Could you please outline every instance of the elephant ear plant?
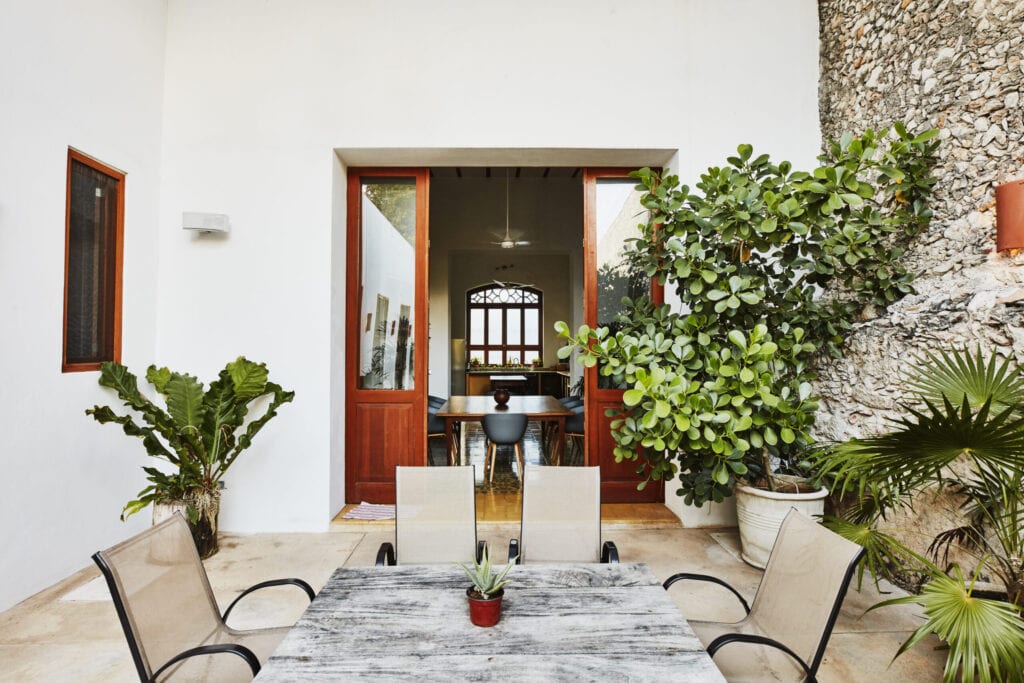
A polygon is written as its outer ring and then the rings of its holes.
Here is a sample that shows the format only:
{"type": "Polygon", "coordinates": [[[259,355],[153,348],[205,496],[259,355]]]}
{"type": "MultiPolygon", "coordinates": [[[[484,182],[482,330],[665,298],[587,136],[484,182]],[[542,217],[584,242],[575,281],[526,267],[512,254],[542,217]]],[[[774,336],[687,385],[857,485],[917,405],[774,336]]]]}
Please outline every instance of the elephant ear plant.
{"type": "Polygon", "coordinates": [[[186,506],[186,514],[203,557],[216,552],[216,523],[220,500],[220,481],[239,455],[250,446],[255,435],[274,417],[282,404],[292,401],[294,394],[269,381],[267,367],[240,357],[225,367],[207,389],[195,377],[150,365],[145,377],[165,402],[164,410],[139,392],[136,376],[123,365],[107,362],[102,364],[99,383],[116,391],[117,395],[134,414],[119,415],[107,406],[96,406],[85,411],[101,424],[119,423],[127,436],[140,438],[147,453],[172,465],[173,471],[150,467],[143,468],[150,483],[122,509],[121,520],[153,503],[182,501],[186,506]],[[250,404],[263,397],[269,397],[262,415],[247,421],[250,404]]]}
{"type": "Polygon", "coordinates": [[[844,336],[854,320],[910,293],[912,276],[899,261],[905,247],[931,220],[927,200],[935,180],[928,171],[938,144],[936,129],[913,135],[896,123],[892,130],[868,131],[827,143],[819,167],[810,172],[793,171],[790,162],[775,163],[742,144],[726,166],[707,169],[693,192],[676,177],[644,168],[634,173],[648,216],[625,257],[641,271],[675,293],[682,306],[654,305],[648,296],[626,301],[616,332],[582,326],[575,335],[560,321],[555,328],[569,344],[558,351],[562,359],[579,350],[578,361],[626,388],[621,409],[611,414],[616,460],[639,460],[637,471],[644,482],[680,478],[679,493],[688,504],[699,505],[729,497],[738,478],[774,488],[773,468],[802,461],[818,405],[813,389],[815,354],[840,355],[844,336]]]}

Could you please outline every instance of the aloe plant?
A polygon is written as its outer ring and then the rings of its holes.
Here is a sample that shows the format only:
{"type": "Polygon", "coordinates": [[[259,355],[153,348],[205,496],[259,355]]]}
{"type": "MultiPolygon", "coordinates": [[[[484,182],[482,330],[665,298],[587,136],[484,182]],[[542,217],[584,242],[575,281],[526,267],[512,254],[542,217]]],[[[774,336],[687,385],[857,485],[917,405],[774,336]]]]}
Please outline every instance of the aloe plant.
{"type": "Polygon", "coordinates": [[[496,574],[490,559],[488,549],[485,545],[480,560],[470,565],[460,564],[459,566],[464,570],[471,581],[476,592],[485,598],[489,598],[502,589],[509,582],[504,578],[515,564],[511,562],[496,574]]]}
{"type": "Polygon", "coordinates": [[[269,381],[266,365],[239,357],[225,367],[207,389],[193,376],[150,365],[145,377],[166,403],[166,411],[140,393],[136,376],[123,365],[110,362],[102,363],[99,384],[111,388],[134,414],[119,415],[108,406],[95,406],[85,412],[101,424],[120,423],[126,435],[141,439],[147,454],[175,466],[173,471],[144,466],[149,484],[123,507],[121,520],[155,502],[185,500],[188,504],[188,518],[193,523],[215,511],[219,498],[219,482],[241,453],[249,447],[257,433],[274,417],[282,404],[292,401],[294,394],[269,381]],[[261,416],[247,421],[250,403],[264,396],[271,397],[261,416]]]}

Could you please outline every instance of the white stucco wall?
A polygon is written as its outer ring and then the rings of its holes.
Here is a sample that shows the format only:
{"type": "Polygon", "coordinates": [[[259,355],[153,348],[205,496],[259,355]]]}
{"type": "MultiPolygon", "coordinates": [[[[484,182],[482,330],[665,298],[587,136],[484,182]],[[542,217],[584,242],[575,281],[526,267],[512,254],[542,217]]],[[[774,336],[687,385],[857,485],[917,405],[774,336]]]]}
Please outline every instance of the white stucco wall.
{"type": "Polygon", "coordinates": [[[362,149],[359,164],[382,163],[369,148],[448,150],[453,165],[479,147],[510,151],[490,163],[517,166],[519,148],[550,150],[567,164],[586,164],[572,149],[678,149],[684,178],[725,157],[741,141],[804,165],[817,153],[817,10],[813,0],[707,2],[702,0],[520,2],[514,3],[323,0],[168,0],[165,31],[164,2],[138,0],[52,1],[7,6],[0,30],[5,67],[0,73],[0,136],[6,156],[0,171],[0,278],[6,389],[0,398],[5,429],[3,519],[2,607],[85,564],[89,553],[144,524],[117,522],[119,506],[143,484],[134,444],[82,416],[84,407],[110,398],[95,386],[95,374],[59,374],[65,151],[70,144],[127,171],[124,360],[135,369],[156,362],[209,379],[237,354],[268,363],[272,379],[297,393],[228,475],[220,526],[229,531],[322,530],[343,500],[342,393],[343,238],[345,158],[332,150],[362,149]],[[183,210],[229,214],[233,230],[225,239],[196,236],[180,229],[183,210]]]}
{"type": "Polygon", "coordinates": [[[122,505],[144,486],[142,449],[112,426],[100,426],[83,413],[88,406],[110,403],[110,394],[97,385],[98,372],[61,374],[67,148],[73,147],[125,172],[123,361],[137,367],[152,360],[156,335],[156,244],[165,8],[160,0],[97,0],[87,3],[68,1],[5,3],[0,28],[0,149],[4,150],[0,171],[0,354],[4,387],[0,393],[0,423],[3,435],[0,459],[0,611],[90,563],[90,554],[148,525],[145,513],[122,524],[118,518],[122,505]]]}

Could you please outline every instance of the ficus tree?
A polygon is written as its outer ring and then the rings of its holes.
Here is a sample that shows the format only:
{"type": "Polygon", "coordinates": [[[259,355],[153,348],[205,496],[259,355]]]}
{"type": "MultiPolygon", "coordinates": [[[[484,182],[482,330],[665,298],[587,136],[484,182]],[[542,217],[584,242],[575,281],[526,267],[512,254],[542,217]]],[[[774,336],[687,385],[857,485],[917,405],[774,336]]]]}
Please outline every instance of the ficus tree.
{"type": "Polygon", "coordinates": [[[851,134],[827,143],[818,168],[795,172],[789,162],[773,163],[767,154],[755,155],[751,145],[741,145],[725,166],[708,168],[692,191],[675,176],[646,168],[634,172],[648,216],[629,246],[628,260],[675,294],[682,306],[654,305],[647,296],[627,300],[616,329],[580,327],[574,334],[563,321],[555,328],[568,343],[559,352],[562,359],[579,350],[577,360],[626,388],[622,405],[611,420],[617,460],[637,460],[642,483],[680,477],[679,495],[692,505],[729,497],[738,478],[773,486],[772,465],[798,461],[811,438],[818,402],[813,389],[815,355],[841,356],[844,337],[855,320],[912,292],[913,275],[900,261],[907,244],[930,223],[928,200],[935,179],[929,172],[938,143],[936,129],[912,135],[898,122],[890,129],[851,134]]]}

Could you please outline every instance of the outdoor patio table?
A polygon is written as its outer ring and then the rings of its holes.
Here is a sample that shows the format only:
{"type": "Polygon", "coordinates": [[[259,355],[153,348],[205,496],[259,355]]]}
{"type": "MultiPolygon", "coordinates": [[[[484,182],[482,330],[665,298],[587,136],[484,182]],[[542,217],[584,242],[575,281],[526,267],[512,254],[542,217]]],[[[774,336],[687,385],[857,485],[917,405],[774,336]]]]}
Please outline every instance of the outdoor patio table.
{"type": "Polygon", "coordinates": [[[469,580],[458,566],[448,565],[341,568],[336,571],[263,668],[256,681],[421,680],[623,680],[724,681],[714,663],[649,568],[643,564],[594,564],[519,565],[510,572],[511,582],[506,586],[501,620],[495,627],[483,628],[470,624],[466,596],[469,580]]]}
{"type": "Polygon", "coordinates": [[[573,412],[567,409],[554,397],[546,395],[511,396],[505,409],[499,408],[491,396],[457,396],[452,396],[435,412],[438,417],[445,419],[449,463],[454,463],[457,450],[454,432],[454,423],[465,421],[478,421],[487,414],[515,413],[524,413],[530,421],[553,422],[557,428],[550,456],[550,462],[557,465],[561,463],[561,457],[564,446],[562,439],[566,417],[572,416],[573,412]]]}

